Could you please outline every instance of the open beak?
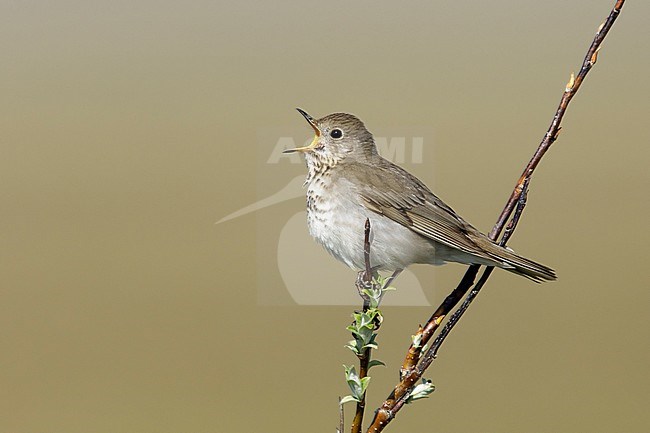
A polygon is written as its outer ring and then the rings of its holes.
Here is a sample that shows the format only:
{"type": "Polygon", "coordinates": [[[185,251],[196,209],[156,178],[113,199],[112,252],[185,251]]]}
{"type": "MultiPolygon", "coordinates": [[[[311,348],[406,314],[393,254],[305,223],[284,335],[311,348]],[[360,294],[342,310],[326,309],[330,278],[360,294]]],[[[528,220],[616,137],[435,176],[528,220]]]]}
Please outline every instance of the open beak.
{"type": "Polygon", "coordinates": [[[288,149],[284,150],[283,153],[306,152],[311,150],[317,146],[321,132],[317,126],[315,119],[306,112],[299,108],[295,108],[307,121],[314,130],[315,132],[315,136],[310,145],[303,147],[288,149]]]}

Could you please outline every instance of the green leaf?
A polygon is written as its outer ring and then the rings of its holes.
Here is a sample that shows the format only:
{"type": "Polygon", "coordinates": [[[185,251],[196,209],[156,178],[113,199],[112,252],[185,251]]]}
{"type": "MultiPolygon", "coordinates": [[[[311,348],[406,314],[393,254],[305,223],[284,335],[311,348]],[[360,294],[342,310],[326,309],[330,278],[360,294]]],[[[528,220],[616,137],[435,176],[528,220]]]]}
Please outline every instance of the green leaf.
{"type": "Polygon", "coordinates": [[[357,347],[356,340],[350,340],[344,347],[348,348],[350,350],[354,353],[358,355],[360,352],[359,348],[357,347]]]}
{"type": "Polygon", "coordinates": [[[363,385],[362,378],[361,380],[356,372],[354,365],[349,367],[344,365],[346,380],[349,387],[353,395],[356,399],[361,400],[363,393],[362,388],[363,390],[363,385]]]}
{"type": "Polygon", "coordinates": [[[422,383],[415,386],[406,401],[407,405],[419,399],[428,398],[429,395],[434,392],[435,388],[431,380],[422,379],[422,383]]]}
{"type": "Polygon", "coordinates": [[[368,369],[369,369],[375,366],[385,366],[387,365],[383,362],[379,360],[375,359],[376,360],[371,360],[368,365],[368,369]]]}
{"type": "Polygon", "coordinates": [[[353,366],[351,366],[343,365],[345,372],[346,380],[347,380],[352,377],[354,377],[358,378],[358,376],[356,373],[355,367],[353,366]]]}
{"type": "Polygon", "coordinates": [[[361,389],[361,395],[362,397],[365,393],[369,383],[371,379],[371,377],[367,376],[365,377],[360,379],[361,389]]]}
{"type": "Polygon", "coordinates": [[[419,333],[415,335],[411,335],[413,346],[417,348],[420,347],[421,343],[422,335],[423,334],[419,333]]]}
{"type": "Polygon", "coordinates": [[[355,397],[351,395],[348,395],[340,399],[340,405],[342,405],[349,402],[359,402],[359,400],[355,398],[355,397]]]}

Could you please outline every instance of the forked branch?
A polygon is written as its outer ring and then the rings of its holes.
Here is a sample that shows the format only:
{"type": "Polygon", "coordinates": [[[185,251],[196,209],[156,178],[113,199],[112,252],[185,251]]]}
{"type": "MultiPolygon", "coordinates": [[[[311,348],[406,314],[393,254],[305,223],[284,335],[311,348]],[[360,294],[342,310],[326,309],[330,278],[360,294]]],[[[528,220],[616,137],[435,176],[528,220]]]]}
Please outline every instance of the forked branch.
{"type": "MultiPolygon", "coordinates": [[[[432,337],[444,319],[473,285],[480,266],[471,265],[458,285],[432,315],[424,326],[420,326],[407,353],[400,372],[400,381],[382,405],[376,410],[374,419],[367,431],[371,433],[380,432],[391,422],[407,400],[414,387],[435,358],[442,343],[482,288],[492,272],[493,268],[486,268],[481,277],[458,310],[451,318],[430,347],[424,350],[432,337]]],[[[547,131],[533,156],[523,171],[495,225],[488,235],[495,242],[510,219],[510,222],[503,237],[499,243],[504,246],[514,231],[525,206],[528,185],[534,172],[542,158],[557,139],[561,128],[561,123],[570,102],[581,86],[584,79],[596,62],[601,45],[620,13],[625,0],[617,0],[607,19],[599,28],[589,48],[577,75],[572,74],[565,88],[559,105],[547,131]]]]}

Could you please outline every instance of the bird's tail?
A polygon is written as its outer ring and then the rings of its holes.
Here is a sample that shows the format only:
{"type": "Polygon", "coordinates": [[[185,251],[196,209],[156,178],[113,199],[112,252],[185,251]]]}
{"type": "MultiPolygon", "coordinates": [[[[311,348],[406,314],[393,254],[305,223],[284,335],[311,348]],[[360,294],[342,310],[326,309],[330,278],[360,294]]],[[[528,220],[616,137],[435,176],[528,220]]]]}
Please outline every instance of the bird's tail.
{"type": "Polygon", "coordinates": [[[536,282],[551,281],[558,279],[554,270],[548,267],[518,255],[511,250],[500,246],[486,239],[482,239],[481,246],[484,254],[485,254],[496,263],[496,266],[519,275],[526,277],[536,282]]]}
{"type": "Polygon", "coordinates": [[[498,254],[489,254],[498,262],[498,266],[513,273],[526,277],[536,282],[551,281],[558,279],[554,270],[546,266],[518,255],[512,251],[502,247],[494,245],[499,248],[498,254]]]}

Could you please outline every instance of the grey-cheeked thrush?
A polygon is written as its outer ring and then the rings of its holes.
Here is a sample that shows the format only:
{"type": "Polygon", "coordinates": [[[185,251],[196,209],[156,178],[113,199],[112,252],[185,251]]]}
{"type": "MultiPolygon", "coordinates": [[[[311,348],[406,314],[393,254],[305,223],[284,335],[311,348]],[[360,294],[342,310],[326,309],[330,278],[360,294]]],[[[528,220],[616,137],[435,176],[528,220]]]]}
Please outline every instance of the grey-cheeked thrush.
{"type": "Polygon", "coordinates": [[[416,177],[379,155],[373,137],[361,120],[351,114],[334,113],[317,120],[298,108],[316,133],[310,145],[288,150],[284,153],[299,152],[305,155],[308,171],[305,183],[309,232],[324,248],[340,261],[357,270],[365,270],[364,249],[364,222],[369,219],[372,231],[371,264],[373,270],[393,271],[395,275],[408,266],[417,263],[438,265],[447,262],[495,266],[537,281],[556,279],[555,272],[550,268],[515,254],[512,250],[499,246],[467,222],[433,193],[416,177]]]}

